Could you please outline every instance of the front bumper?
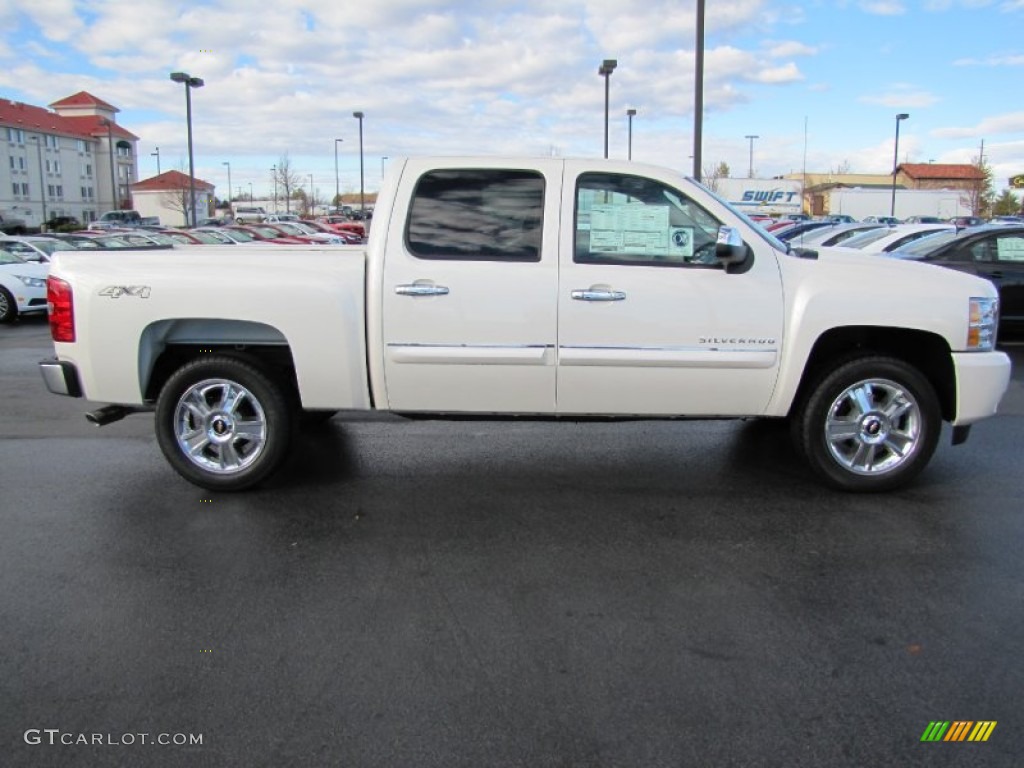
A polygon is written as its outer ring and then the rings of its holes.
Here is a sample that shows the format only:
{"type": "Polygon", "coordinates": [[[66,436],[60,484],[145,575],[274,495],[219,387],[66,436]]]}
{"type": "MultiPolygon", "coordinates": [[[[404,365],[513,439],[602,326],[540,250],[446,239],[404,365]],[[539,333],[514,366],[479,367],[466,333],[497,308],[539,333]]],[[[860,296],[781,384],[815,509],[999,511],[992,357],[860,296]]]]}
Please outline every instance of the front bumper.
{"type": "Polygon", "coordinates": [[[987,353],[974,352],[970,353],[956,353],[952,355],[955,372],[957,397],[955,419],[951,422],[955,426],[968,425],[994,415],[1001,399],[1008,387],[1011,373],[1011,363],[1009,358],[1004,352],[991,352],[987,353]]]}
{"type": "Polygon", "coordinates": [[[47,388],[51,393],[81,398],[83,393],[76,366],[72,363],[51,358],[39,362],[40,372],[47,388]]]}

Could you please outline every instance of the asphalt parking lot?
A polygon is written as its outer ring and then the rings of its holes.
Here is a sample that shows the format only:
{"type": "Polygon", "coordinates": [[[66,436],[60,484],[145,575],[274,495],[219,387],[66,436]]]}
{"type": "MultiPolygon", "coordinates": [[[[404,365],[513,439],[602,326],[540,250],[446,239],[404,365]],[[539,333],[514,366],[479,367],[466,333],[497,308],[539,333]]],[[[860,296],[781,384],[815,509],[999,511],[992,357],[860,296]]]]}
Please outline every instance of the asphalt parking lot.
{"type": "Polygon", "coordinates": [[[770,424],[721,422],[555,424],[407,421],[386,417],[339,418],[302,441],[284,474],[259,492],[231,495],[205,493],[179,479],[163,461],[146,415],[98,429],[83,420],[84,403],[46,394],[34,363],[50,352],[45,319],[0,327],[0,752],[4,766],[873,766],[1019,766],[1024,749],[1024,594],[1021,435],[1024,424],[1024,349],[1011,347],[1016,376],[999,416],[977,426],[965,447],[943,444],[919,484],[884,496],[849,496],[819,488],[770,424]],[[996,721],[985,743],[921,742],[929,722],[996,721]]]}

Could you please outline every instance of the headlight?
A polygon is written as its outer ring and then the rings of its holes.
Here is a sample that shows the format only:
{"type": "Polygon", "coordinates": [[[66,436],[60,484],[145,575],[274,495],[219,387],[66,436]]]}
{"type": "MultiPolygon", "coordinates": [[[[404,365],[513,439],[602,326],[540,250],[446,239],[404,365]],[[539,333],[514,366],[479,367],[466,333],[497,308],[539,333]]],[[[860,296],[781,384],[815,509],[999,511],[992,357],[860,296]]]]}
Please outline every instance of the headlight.
{"type": "Polygon", "coordinates": [[[967,342],[967,349],[975,351],[992,351],[995,345],[999,314],[997,298],[990,298],[972,297],[969,301],[969,324],[967,342]]]}
{"type": "Polygon", "coordinates": [[[26,276],[16,275],[17,278],[25,285],[29,287],[40,288],[46,288],[46,279],[26,276]]]}

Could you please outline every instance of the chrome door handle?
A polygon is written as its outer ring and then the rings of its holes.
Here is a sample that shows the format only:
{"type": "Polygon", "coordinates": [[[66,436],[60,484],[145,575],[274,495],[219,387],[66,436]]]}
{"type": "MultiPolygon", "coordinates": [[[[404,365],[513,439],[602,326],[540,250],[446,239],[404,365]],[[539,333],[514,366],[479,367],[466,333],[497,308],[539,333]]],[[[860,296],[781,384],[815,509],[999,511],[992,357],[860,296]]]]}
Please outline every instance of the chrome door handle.
{"type": "Polygon", "coordinates": [[[448,295],[449,291],[449,287],[429,284],[414,283],[395,286],[395,293],[400,295],[419,296],[448,295]]]}
{"type": "Polygon", "coordinates": [[[575,300],[588,301],[623,301],[626,297],[626,292],[610,290],[576,289],[571,291],[571,298],[575,300]]]}

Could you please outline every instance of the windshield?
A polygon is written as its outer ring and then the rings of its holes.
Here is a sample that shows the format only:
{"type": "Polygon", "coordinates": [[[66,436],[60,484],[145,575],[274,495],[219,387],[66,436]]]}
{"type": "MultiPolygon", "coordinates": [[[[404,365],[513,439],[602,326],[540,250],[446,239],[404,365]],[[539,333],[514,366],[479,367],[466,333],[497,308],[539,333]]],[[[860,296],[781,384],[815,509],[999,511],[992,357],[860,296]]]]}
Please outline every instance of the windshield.
{"type": "Polygon", "coordinates": [[[701,185],[715,200],[725,207],[733,214],[749,225],[761,238],[775,249],[782,252],[787,253],[791,251],[790,247],[750,219],[746,214],[736,208],[717,193],[701,185]]]}
{"type": "Polygon", "coordinates": [[[881,228],[867,231],[850,238],[840,244],[843,247],[858,249],[882,239],[890,235],[894,230],[890,228],[881,228]]]}
{"type": "Polygon", "coordinates": [[[15,254],[5,250],[0,250],[0,264],[22,264],[26,261],[15,254]]]}

